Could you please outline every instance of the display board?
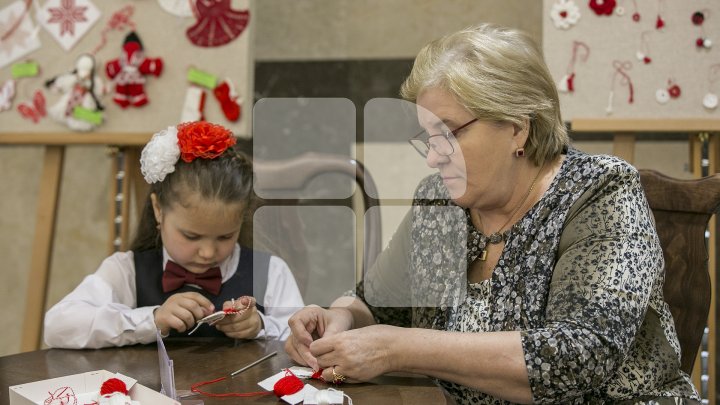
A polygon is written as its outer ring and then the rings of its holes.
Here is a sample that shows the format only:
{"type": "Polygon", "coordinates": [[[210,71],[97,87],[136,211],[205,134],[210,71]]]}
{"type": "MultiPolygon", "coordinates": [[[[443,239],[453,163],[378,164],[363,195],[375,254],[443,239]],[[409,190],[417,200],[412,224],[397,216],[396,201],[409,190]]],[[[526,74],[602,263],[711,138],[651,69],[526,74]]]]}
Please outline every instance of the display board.
{"type": "Polygon", "coordinates": [[[0,5],[0,132],[24,133],[28,132],[61,133],[69,131],[109,133],[151,133],[194,117],[222,124],[241,136],[250,136],[253,95],[253,27],[255,19],[252,0],[148,0],[116,1],[92,0],[14,0],[0,5]],[[73,91],[77,84],[84,84],[76,77],[94,66],[96,80],[92,82],[97,102],[90,97],[89,86],[85,86],[84,95],[73,91]],[[98,101],[103,107],[101,124],[94,121],[99,117],[94,108],[98,101]],[[93,58],[80,57],[89,53],[93,58]]]}
{"type": "Polygon", "coordinates": [[[543,0],[543,45],[546,61],[559,89],[563,118],[568,121],[580,118],[707,118],[720,117],[718,99],[720,92],[720,2],[712,0],[673,1],[668,0],[543,0]]]}

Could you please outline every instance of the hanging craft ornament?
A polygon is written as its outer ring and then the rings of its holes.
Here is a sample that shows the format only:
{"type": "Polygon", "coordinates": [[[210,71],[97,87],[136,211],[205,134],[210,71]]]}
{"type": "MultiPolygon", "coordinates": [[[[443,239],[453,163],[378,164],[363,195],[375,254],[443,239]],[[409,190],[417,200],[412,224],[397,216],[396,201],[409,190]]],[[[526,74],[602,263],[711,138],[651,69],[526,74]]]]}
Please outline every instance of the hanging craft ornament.
{"type": "Polygon", "coordinates": [[[100,98],[106,93],[105,85],[100,77],[96,73],[95,60],[90,54],[84,54],[79,56],[72,71],[55,77],[45,82],[45,86],[51,90],[61,93],[59,100],[52,106],[48,110],[49,115],[57,121],[65,124],[70,128],[77,131],[90,131],[103,122],[102,112],[104,108],[100,102],[100,98]]]}
{"type": "Polygon", "coordinates": [[[575,25],[581,17],[580,10],[573,0],[559,0],[551,7],[550,16],[556,28],[561,29],[568,29],[575,25]]]}
{"type": "Polygon", "coordinates": [[[563,93],[570,93],[574,92],[575,88],[574,82],[575,78],[575,64],[580,50],[581,52],[580,59],[582,63],[586,62],[589,56],[590,52],[588,45],[580,41],[573,41],[572,48],[572,55],[565,75],[560,80],[557,85],[559,91],[563,93]]]}
{"type": "Polygon", "coordinates": [[[668,79],[668,85],[667,89],[661,88],[656,91],[656,101],[660,104],[665,104],[671,99],[675,99],[679,98],[681,94],[681,90],[679,86],[675,83],[673,79],[668,79]]]}
{"type": "Polygon", "coordinates": [[[634,11],[632,15],[632,20],[635,22],[639,22],[641,18],[640,14],[638,10],[637,4],[637,0],[633,0],[634,11]]]}
{"type": "Polygon", "coordinates": [[[608,16],[612,14],[616,6],[616,0],[589,0],[589,6],[598,16],[606,15],[608,16]]]}
{"type": "Polygon", "coordinates": [[[67,51],[73,48],[77,43],[90,29],[100,19],[100,12],[96,6],[89,0],[49,0],[37,11],[37,20],[54,39],[67,51]]]}
{"type": "Polygon", "coordinates": [[[191,0],[158,0],[159,4],[163,10],[169,13],[179,17],[189,17],[193,16],[193,13],[191,5],[191,0]]]}
{"type": "Polygon", "coordinates": [[[664,7],[664,0],[658,0],[658,12],[656,20],[655,29],[660,30],[665,27],[665,21],[662,16],[664,7]]]}
{"type": "Polygon", "coordinates": [[[248,10],[233,10],[230,4],[230,0],[197,0],[194,5],[193,12],[197,20],[196,23],[187,30],[186,34],[189,40],[195,45],[201,47],[215,47],[225,45],[240,36],[248,24],[250,16],[248,10]]]}
{"type": "Polygon", "coordinates": [[[122,49],[123,51],[121,57],[107,62],[106,67],[106,72],[108,76],[115,84],[115,93],[112,100],[123,109],[129,106],[140,107],[148,103],[148,99],[145,90],[145,75],[153,75],[157,77],[162,73],[163,67],[163,60],[160,58],[149,58],[145,56],[141,40],[133,30],[126,37],[122,49]]]}
{"type": "Polygon", "coordinates": [[[640,38],[640,49],[636,53],[636,58],[645,64],[650,64],[652,60],[649,55],[649,42],[647,37],[653,32],[648,30],[642,32],[640,38]]]}
{"type": "Polygon", "coordinates": [[[695,43],[697,49],[710,49],[712,45],[712,40],[708,38],[705,33],[704,26],[705,21],[709,18],[709,10],[705,9],[706,10],[697,11],[692,14],[691,19],[693,24],[700,27],[700,35],[696,38],[695,43]]]}
{"type": "Polygon", "coordinates": [[[30,0],[18,0],[5,7],[0,10],[0,68],[10,64],[22,57],[40,48],[41,43],[38,37],[38,33],[39,27],[35,26],[28,14],[28,10],[30,6],[30,0]]]}
{"type": "Polygon", "coordinates": [[[0,88],[0,112],[8,110],[12,107],[12,104],[15,93],[15,80],[9,78],[0,88]]]}
{"type": "Polygon", "coordinates": [[[616,15],[621,16],[625,15],[625,7],[621,6],[623,5],[618,4],[615,8],[614,12],[615,12],[616,15]]]}
{"type": "Polygon", "coordinates": [[[241,107],[239,103],[239,97],[232,82],[228,78],[214,88],[213,93],[218,101],[220,102],[223,113],[228,120],[234,122],[240,118],[241,114],[241,107]]]}
{"type": "Polygon", "coordinates": [[[30,120],[36,124],[40,121],[40,119],[46,116],[46,100],[44,95],[41,90],[36,90],[31,101],[25,102],[20,103],[17,108],[18,111],[22,117],[30,120]]]}
{"type": "Polygon", "coordinates": [[[715,92],[714,88],[715,84],[720,78],[720,64],[714,64],[709,67],[708,78],[708,91],[703,98],[702,102],[704,107],[709,110],[714,110],[718,105],[718,96],[715,92]]]}
{"type": "Polygon", "coordinates": [[[614,70],[611,81],[611,88],[609,94],[608,105],[605,113],[609,115],[613,113],[614,89],[616,81],[620,78],[619,85],[624,85],[628,87],[628,103],[631,104],[634,102],[634,88],[630,77],[627,72],[632,68],[632,63],[629,61],[620,61],[616,60],[612,62],[614,70]]]}
{"type": "Polygon", "coordinates": [[[107,42],[107,36],[109,32],[114,30],[119,31],[127,29],[131,30],[135,30],[135,24],[131,19],[134,12],[134,7],[131,5],[127,5],[113,14],[101,33],[101,42],[90,54],[95,55],[98,51],[104,47],[107,42]]]}

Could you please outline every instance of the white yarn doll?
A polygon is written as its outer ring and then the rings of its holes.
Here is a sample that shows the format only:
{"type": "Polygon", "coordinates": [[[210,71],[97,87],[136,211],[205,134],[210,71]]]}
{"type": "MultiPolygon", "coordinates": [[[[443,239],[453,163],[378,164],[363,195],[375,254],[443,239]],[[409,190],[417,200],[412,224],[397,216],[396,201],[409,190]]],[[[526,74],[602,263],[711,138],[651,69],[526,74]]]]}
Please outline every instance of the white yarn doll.
{"type": "Polygon", "coordinates": [[[95,119],[83,119],[76,115],[75,108],[79,107],[91,113],[96,113],[104,109],[99,99],[108,92],[101,78],[95,74],[95,60],[91,55],[83,54],[78,57],[75,64],[75,69],[68,73],[57,76],[44,84],[48,89],[62,93],[60,99],[52,106],[48,110],[49,115],[57,121],[65,124],[70,128],[76,131],[90,131],[101,123],[95,119]]]}

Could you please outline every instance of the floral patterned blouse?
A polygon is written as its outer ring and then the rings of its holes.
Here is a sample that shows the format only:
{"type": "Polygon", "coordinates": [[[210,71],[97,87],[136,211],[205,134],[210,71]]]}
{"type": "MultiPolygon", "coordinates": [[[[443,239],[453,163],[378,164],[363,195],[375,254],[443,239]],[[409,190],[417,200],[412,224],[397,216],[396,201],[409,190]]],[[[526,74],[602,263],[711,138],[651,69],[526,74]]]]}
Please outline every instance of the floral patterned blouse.
{"type": "MultiPolygon", "coordinates": [[[[669,308],[663,299],[664,262],[654,223],[635,168],[615,156],[589,155],[570,148],[560,170],[542,199],[507,232],[505,247],[486,287],[467,283],[467,268],[488,241],[469,221],[469,212],[452,203],[438,174],[426,178],[417,189],[413,205],[397,233],[358,286],[358,296],[366,302],[378,323],[453,331],[491,332],[496,331],[520,331],[530,385],[535,403],[599,404],[604,403],[694,403],[699,398],[687,374],[680,370],[680,349],[669,308]]],[[[458,403],[503,404],[507,402],[453,383],[438,381],[458,403]]]]}

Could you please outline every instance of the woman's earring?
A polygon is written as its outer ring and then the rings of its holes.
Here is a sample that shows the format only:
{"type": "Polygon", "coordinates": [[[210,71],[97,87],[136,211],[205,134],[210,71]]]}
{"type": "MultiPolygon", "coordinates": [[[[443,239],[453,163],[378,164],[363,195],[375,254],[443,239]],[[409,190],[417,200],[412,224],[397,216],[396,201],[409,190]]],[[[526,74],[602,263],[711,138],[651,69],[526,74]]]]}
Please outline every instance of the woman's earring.
{"type": "Polygon", "coordinates": [[[517,148],[515,152],[515,156],[518,157],[523,157],[525,156],[525,152],[524,148],[517,148]]]}

